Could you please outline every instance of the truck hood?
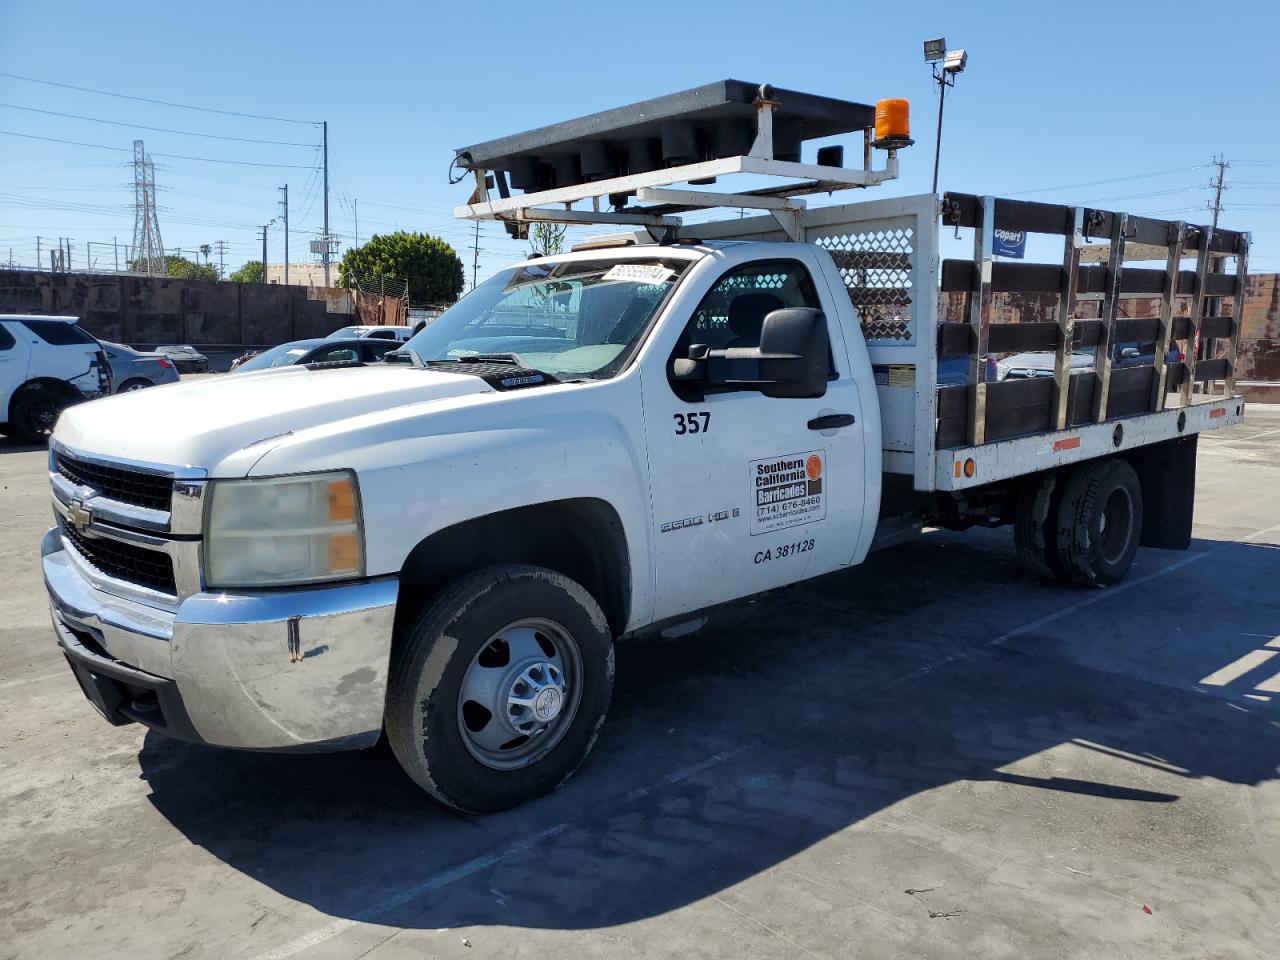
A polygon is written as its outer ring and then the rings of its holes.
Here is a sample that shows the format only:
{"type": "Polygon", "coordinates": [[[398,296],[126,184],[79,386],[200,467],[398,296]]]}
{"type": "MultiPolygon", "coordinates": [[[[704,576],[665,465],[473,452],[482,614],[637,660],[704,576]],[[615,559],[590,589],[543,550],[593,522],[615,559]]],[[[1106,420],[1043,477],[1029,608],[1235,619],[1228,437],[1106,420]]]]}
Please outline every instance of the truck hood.
{"type": "Polygon", "coordinates": [[[311,371],[303,367],[213,377],[129,393],[71,407],[60,417],[53,439],[75,449],[108,457],[166,465],[204,467],[213,475],[242,475],[280,439],[311,428],[382,410],[475,394],[491,393],[493,389],[477,376],[430,371],[399,364],[381,364],[363,367],[311,371]],[[218,466],[241,450],[246,454],[220,470],[218,466]]]}

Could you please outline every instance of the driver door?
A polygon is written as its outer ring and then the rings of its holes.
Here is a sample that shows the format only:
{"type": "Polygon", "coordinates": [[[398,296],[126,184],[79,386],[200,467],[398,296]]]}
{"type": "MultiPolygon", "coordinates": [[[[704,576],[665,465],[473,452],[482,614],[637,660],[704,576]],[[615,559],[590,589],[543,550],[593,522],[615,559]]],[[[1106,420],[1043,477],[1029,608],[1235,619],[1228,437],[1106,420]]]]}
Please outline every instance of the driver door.
{"type": "Polygon", "coordinates": [[[850,562],[861,530],[864,492],[863,419],[840,328],[824,285],[815,284],[813,266],[803,249],[787,259],[758,260],[727,268],[695,308],[663,369],[653,365],[644,370],[644,406],[655,531],[656,621],[817,575],[850,562]],[[671,360],[687,355],[691,343],[717,348],[758,346],[765,315],[782,307],[816,307],[827,316],[830,372],[825,395],[818,398],[770,398],[753,388],[712,388],[670,380],[671,360]]]}

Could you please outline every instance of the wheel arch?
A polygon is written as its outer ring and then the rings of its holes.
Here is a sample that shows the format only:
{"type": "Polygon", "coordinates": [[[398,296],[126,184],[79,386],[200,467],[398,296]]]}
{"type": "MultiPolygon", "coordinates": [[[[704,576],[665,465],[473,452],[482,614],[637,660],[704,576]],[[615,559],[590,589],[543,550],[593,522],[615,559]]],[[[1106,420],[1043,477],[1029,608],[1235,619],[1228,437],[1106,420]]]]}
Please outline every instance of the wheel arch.
{"type": "Polygon", "coordinates": [[[443,586],[463,575],[489,565],[501,563],[523,563],[552,569],[580,583],[598,601],[615,636],[623,634],[630,617],[632,594],[631,559],[622,520],[612,505],[598,498],[574,498],[512,508],[464,521],[437,531],[420,541],[409,553],[400,571],[400,588],[395,621],[395,635],[400,637],[443,586]]]}
{"type": "Polygon", "coordinates": [[[24,395],[34,389],[47,389],[58,393],[73,401],[83,399],[82,394],[73,386],[62,380],[50,377],[34,377],[24,382],[14,390],[10,396],[7,413],[7,419],[11,422],[16,403],[24,395]]]}

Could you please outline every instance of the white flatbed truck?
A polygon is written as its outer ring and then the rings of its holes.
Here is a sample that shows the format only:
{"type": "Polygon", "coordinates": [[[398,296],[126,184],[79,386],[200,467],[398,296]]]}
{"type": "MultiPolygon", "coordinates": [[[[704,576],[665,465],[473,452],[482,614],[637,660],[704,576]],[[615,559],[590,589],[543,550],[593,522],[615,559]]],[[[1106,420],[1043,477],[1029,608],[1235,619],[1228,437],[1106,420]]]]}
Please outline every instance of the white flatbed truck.
{"type": "Polygon", "coordinates": [[[1085,209],[946,194],[807,208],[801,195],[870,186],[893,176],[905,130],[877,131],[886,169],[872,170],[872,107],[728,82],[458,152],[477,187],[460,215],[506,221],[516,233],[539,221],[638,225],[660,240],[602,239],[574,252],[522,261],[480,285],[383,363],[297,367],[165,387],[81,405],[61,416],[49,447],[55,522],[41,546],[56,638],[90,702],[112,723],[140,722],[168,736],[244,750],[336,750],[371,746],[384,736],[407,773],[438,801],[469,812],[500,810],[556,788],[583,761],[602,726],[612,690],[614,640],[656,630],[680,635],[715,606],[864,562],[874,546],[924,526],[1013,525],[1017,550],[1040,576],[1099,587],[1122,579],[1140,544],[1184,549],[1190,541],[1197,434],[1242,420],[1243,400],[1232,389],[1239,316],[1211,306],[1243,289],[1248,236],[1085,209]],[[864,167],[799,163],[794,122],[816,136],[865,131],[864,167]],[[1063,237],[1062,264],[996,263],[991,252],[997,227],[1063,237]],[[1052,323],[992,324],[990,304],[1003,289],[1058,294],[1052,323]],[[1054,378],[988,382],[988,353],[1052,350],[1054,378]],[[783,178],[786,184],[732,195],[671,186],[744,173],[783,178]],[[1151,365],[1110,370],[1111,347],[1122,338],[1157,342],[1151,365]],[[1168,247],[1165,270],[1125,269],[1124,244],[1132,238],[1168,247]],[[973,260],[938,262],[939,230],[972,230],[973,260]],[[967,294],[967,323],[940,323],[939,290],[967,294]],[[1155,296],[1159,314],[1139,321],[1118,316],[1122,298],[1155,296]],[[1093,236],[1111,242],[1106,266],[1080,267],[1080,249],[1093,236]],[[965,356],[966,382],[938,385],[938,358],[965,356]],[[726,218],[678,230],[683,210],[729,207],[726,218]],[[1097,346],[1096,367],[1071,376],[1070,351],[1097,346]],[[1182,342],[1185,362],[1166,363],[1169,346],[1182,342]],[[1215,257],[1234,261],[1235,273],[1213,270],[1215,257]],[[1097,317],[1077,320],[1092,296],[1097,317]]]}

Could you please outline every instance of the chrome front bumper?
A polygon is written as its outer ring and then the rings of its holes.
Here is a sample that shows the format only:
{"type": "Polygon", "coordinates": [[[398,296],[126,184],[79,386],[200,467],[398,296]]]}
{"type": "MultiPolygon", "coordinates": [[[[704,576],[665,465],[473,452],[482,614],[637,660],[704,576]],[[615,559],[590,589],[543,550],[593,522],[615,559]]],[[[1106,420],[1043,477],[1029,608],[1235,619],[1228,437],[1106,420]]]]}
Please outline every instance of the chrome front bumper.
{"type": "Polygon", "coordinates": [[[141,722],[167,735],[225,747],[272,750],[315,750],[355,748],[374,744],[381,730],[398,582],[393,576],[342,586],[247,593],[197,593],[182,600],[172,612],[106,593],[88,582],[73,563],[55,528],[42,543],[42,564],[57,639],[86,695],[111,723],[141,722]]]}

